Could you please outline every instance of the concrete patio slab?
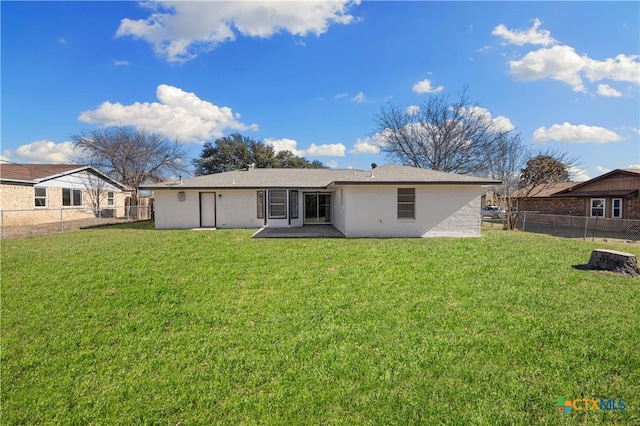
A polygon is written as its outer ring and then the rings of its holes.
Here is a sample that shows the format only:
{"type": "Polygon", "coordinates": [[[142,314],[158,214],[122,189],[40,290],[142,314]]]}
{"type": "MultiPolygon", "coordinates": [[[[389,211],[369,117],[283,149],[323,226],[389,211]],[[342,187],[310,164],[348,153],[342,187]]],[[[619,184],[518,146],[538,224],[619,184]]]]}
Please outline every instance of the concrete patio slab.
{"type": "Polygon", "coordinates": [[[308,226],[288,228],[290,227],[268,228],[263,228],[256,232],[252,237],[255,238],[344,238],[345,236],[341,232],[331,225],[306,225],[308,226]]]}

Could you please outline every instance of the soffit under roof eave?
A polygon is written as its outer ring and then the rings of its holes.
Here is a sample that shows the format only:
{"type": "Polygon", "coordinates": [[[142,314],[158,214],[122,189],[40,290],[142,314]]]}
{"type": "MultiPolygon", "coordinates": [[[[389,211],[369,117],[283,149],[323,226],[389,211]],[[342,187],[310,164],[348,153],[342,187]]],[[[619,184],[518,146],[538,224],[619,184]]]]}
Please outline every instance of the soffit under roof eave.
{"type": "Polygon", "coordinates": [[[638,195],[639,190],[603,190],[599,191],[574,191],[558,193],[550,195],[550,197],[555,198],[568,198],[591,197],[601,197],[605,198],[610,197],[624,197],[631,196],[634,194],[638,195]]]}

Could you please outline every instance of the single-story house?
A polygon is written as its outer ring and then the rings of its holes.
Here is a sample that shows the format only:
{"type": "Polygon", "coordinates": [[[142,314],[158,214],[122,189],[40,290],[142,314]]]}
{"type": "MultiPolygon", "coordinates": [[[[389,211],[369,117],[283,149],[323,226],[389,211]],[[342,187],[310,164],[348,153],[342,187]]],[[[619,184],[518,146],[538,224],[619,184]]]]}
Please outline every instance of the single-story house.
{"type": "Polygon", "coordinates": [[[62,211],[66,221],[94,217],[101,213],[112,217],[125,215],[125,206],[130,195],[130,188],[110,178],[91,166],[72,164],[24,164],[2,163],[0,167],[0,208],[3,212],[4,225],[19,225],[45,223],[60,221],[62,211]]]}
{"type": "Polygon", "coordinates": [[[597,177],[583,182],[564,182],[551,186],[543,188],[539,191],[532,191],[528,198],[520,198],[518,204],[520,211],[534,211],[549,214],[612,218],[613,219],[640,219],[640,169],[616,169],[597,177]]]}
{"type": "Polygon", "coordinates": [[[398,165],[389,165],[365,171],[348,169],[250,169],[214,174],[187,179],[144,186],[142,189],[154,191],[156,229],[299,227],[311,225],[332,225],[347,237],[421,237],[444,236],[479,236],[481,223],[480,210],[481,189],[483,185],[492,185],[500,183],[486,179],[398,165]]]}

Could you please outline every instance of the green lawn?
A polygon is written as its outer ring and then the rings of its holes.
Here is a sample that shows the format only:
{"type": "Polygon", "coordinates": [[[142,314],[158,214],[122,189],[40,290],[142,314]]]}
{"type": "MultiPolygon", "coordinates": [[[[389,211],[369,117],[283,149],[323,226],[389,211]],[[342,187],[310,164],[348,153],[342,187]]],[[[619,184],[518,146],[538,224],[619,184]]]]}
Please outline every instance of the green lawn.
{"type": "Polygon", "coordinates": [[[584,242],[516,232],[485,230],[481,239],[250,239],[253,230],[183,231],[156,231],[147,223],[3,241],[1,261],[1,425],[27,424],[102,425],[196,425],[481,424],[640,424],[640,280],[607,273],[574,269],[572,265],[587,263],[592,248],[601,247],[628,251],[640,256],[640,245],[584,242]],[[566,415],[554,408],[558,397],[625,399],[626,411],[569,411],[566,415]]]}

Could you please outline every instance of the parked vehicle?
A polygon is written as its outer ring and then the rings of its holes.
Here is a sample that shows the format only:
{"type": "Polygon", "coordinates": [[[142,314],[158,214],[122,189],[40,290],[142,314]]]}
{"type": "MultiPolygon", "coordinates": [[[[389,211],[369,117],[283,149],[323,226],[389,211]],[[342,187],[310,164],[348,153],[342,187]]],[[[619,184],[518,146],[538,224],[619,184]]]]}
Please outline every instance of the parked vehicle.
{"type": "Polygon", "coordinates": [[[486,206],[482,208],[481,213],[482,217],[490,217],[495,219],[500,218],[503,216],[504,211],[495,206],[486,206]]]}

